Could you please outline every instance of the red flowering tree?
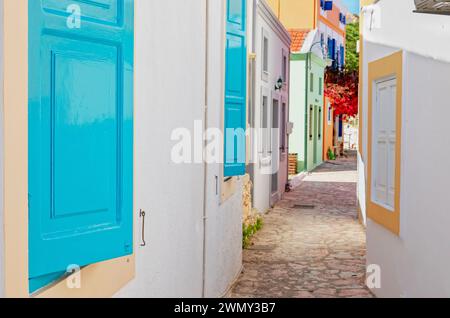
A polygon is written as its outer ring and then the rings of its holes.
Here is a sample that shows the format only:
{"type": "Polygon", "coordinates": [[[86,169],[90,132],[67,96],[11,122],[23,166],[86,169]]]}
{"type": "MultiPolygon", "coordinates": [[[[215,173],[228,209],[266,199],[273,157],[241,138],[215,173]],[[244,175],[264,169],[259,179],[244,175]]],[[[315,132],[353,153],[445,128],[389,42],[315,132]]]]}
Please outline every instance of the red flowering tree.
{"type": "Polygon", "coordinates": [[[358,72],[348,72],[329,69],[326,73],[325,80],[325,95],[330,101],[335,116],[339,116],[341,115],[345,118],[350,117],[354,117],[358,115],[358,72]]]}

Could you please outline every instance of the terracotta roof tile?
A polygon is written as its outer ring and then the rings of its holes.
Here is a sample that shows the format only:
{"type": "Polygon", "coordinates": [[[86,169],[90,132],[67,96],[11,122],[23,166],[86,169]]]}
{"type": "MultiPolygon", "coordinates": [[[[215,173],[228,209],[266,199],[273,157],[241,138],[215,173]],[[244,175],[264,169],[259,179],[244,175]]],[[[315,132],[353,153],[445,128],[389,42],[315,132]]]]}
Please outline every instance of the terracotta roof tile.
{"type": "Polygon", "coordinates": [[[307,36],[311,30],[307,29],[290,29],[289,32],[291,36],[292,41],[291,44],[291,51],[294,52],[300,52],[307,36]]]}

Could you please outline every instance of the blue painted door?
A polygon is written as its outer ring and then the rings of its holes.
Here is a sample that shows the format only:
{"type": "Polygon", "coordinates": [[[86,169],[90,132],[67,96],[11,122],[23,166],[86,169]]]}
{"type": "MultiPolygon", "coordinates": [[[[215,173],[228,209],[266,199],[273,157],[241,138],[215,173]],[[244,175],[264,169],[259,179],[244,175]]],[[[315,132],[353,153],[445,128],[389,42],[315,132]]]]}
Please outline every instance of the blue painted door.
{"type": "Polygon", "coordinates": [[[224,177],[244,175],[246,168],[246,139],[245,135],[246,123],[246,94],[247,72],[247,46],[246,23],[246,0],[227,0],[227,23],[226,46],[226,64],[225,97],[225,152],[224,177]]]}
{"type": "Polygon", "coordinates": [[[134,0],[29,0],[29,265],[30,293],[62,275],[70,265],[83,266],[131,254],[133,250],[132,220],[133,196],[133,48],[134,0]]]}

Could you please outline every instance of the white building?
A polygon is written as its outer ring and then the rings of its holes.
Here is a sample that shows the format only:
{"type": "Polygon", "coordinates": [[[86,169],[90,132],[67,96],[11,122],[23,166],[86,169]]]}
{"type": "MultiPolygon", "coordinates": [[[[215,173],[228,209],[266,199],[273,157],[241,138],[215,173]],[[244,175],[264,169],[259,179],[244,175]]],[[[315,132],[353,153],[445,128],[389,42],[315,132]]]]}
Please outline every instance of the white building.
{"type": "Polygon", "coordinates": [[[450,233],[447,227],[450,223],[448,185],[450,170],[443,159],[449,155],[448,120],[450,113],[448,93],[448,75],[450,71],[449,15],[415,13],[415,0],[382,0],[377,2],[365,1],[362,11],[361,110],[361,141],[359,156],[359,202],[363,215],[367,217],[367,260],[371,274],[381,274],[381,281],[371,280],[374,293],[380,297],[450,297],[450,258],[448,252],[450,245],[450,233]]]}
{"type": "MultiPolygon", "coordinates": [[[[195,120],[201,120],[206,127],[223,128],[225,103],[226,21],[238,18],[245,22],[245,0],[161,1],[135,0],[134,95],[134,192],[132,198],[134,226],[133,231],[134,244],[133,253],[124,257],[87,266],[81,270],[82,289],[68,289],[64,280],[40,292],[37,296],[70,297],[74,296],[163,297],[218,297],[224,295],[241,270],[242,258],[242,184],[240,177],[224,178],[224,164],[176,164],[171,161],[171,151],[176,142],[171,140],[171,133],[179,127],[193,131],[195,120]],[[227,16],[227,4],[233,5],[235,17],[227,16]],[[145,224],[140,212],[146,211],[145,224]]],[[[28,0],[1,0],[0,7],[3,12],[1,23],[1,73],[4,91],[1,108],[0,161],[2,165],[0,226],[0,295],[28,297],[28,188],[28,101],[27,90],[28,58],[28,0]]],[[[110,19],[108,14],[101,18],[110,19]]]]}
{"type": "Polygon", "coordinates": [[[250,103],[249,110],[249,125],[257,130],[267,128],[273,131],[266,130],[256,136],[252,136],[250,144],[252,148],[252,164],[248,167],[253,183],[253,205],[261,213],[267,212],[281,197],[285,191],[288,180],[288,138],[289,104],[289,73],[290,35],[277,18],[265,0],[248,1],[252,6],[252,14],[248,17],[252,20],[249,42],[249,49],[253,54],[250,67],[250,79],[251,86],[249,96],[250,103]]]}

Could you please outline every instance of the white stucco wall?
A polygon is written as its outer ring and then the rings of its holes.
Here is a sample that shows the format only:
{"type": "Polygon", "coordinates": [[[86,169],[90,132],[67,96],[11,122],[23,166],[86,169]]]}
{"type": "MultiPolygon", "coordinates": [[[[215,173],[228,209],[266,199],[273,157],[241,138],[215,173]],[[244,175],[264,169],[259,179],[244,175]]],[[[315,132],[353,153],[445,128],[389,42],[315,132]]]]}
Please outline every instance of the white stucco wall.
{"type": "Polygon", "coordinates": [[[447,252],[450,248],[450,233],[447,226],[450,224],[448,186],[450,171],[442,160],[450,154],[450,145],[445,137],[448,133],[448,120],[450,113],[448,106],[447,81],[450,70],[450,64],[434,60],[411,53],[405,53],[404,92],[402,130],[402,161],[400,237],[395,236],[380,226],[369,220],[367,229],[368,263],[380,265],[382,270],[382,282],[381,289],[376,291],[377,295],[384,297],[450,297],[450,257],[447,252]]]}
{"type": "MultiPolygon", "coordinates": [[[[275,91],[275,84],[282,74],[282,67],[283,49],[289,61],[290,44],[290,39],[289,35],[283,26],[278,21],[265,1],[256,1],[256,13],[255,30],[249,29],[249,35],[254,37],[256,58],[256,69],[254,81],[255,85],[255,128],[261,128],[262,116],[262,99],[263,94],[267,96],[268,100],[269,117],[272,118],[272,103],[273,99],[279,99],[279,118],[281,118],[281,109],[282,101],[286,102],[289,108],[289,83],[286,84],[286,88],[281,90],[275,91]],[[269,40],[268,74],[267,81],[263,79],[263,33],[267,36],[269,40]]],[[[253,185],[254,185],[254,207],[261,213],[265,213],[271,206],[271,183],[272,175],[262,172],[267,171],[267,167],[262,169],[258,161],[255,165],[253,185]]],[[[284,191],[287,180],[287,156],[285,156],[282,164],[279,168],[279,188],[278,199],[284,191]]],[[[258,155],[258,159],[265,160],[257,150],[258,155]]],[[[288,79],[289,77],[289,62],[288,63],[288,79]]],[[[254,143],[257,148],[259,143],[254,143]]],[[[275,166],[276,162],[271,162],[275,166]]]]}
{"type": "Polygon", "coordinates": [[[141,221],[137,215],[140,208],[147,212],[146,229],[147,247],[137,247],[137,271],[135,280],[118,293],[119,297],[219,297],[225,293],[240,272],[242,263],[242,181],[237,179],[234,195],[225,201],[221,201],[221,181],[223,177],[223,164],[211,164],[206,167],[202,164],[188,164],[176,165],[171,163],[171,148],[176,142],[170,141],[172,130],[181,127],[193,129],[195,120],[204,120],[205,102],[208,106],[208,127],[222,128],[224,99],[225,1],[208,0],[208,44],[206,44],[206,1],[184,1],[180,0],[158,1],[136,0],[136,34],[135,131],[135,181],[136,245],[141,242],[141,221]],[[203,229],[203,210],[206,209],[205,233],[203,229]],[[204,83],[207,64],[208,83],[204,83]]]}
{"type": "Polygon", "coordinates": [[[306,62],[303,60],[289,62],[291,66],[290,101],[290,120],[294,123],[293,132],[290,137],[290,153],[297,153],[299,161],[306,161],[305,152],[305,113],[306,91],[306,80],[305,76],[306,68],[306,62]]]}
{"type": "MultiPolygon", "coordinates": [[[[368,87],[368,63],[388,55],[400,49],[404,49],[402,138],[400,236],[396,236],[371,220],[367,220],[367,263],[381,266],[381,288],[373,291],[380,297],[450,297],[450,257],[447,252],[450,247],[450,240],[448,207],[450,203],[447,188],[450,173],[445,164],[445,159],[450,153],[448,138],[448,119],[450,115],[448,104],[448,75],[450,71],[449,56],[445,47],[448,43],[448,16],[426,15],[413,13],[413,0],[388,1],[382,0],[377,5],[379,10],[372,28],[366,26],[364,33],[363,82],[363,123],[367,123],[368,87]]],[[[362,153],[365,160],[367,155],[367,124],[364,124],[362,153]]],[[[359,182],[364,182],[362,173],[359,182]]]]}
{"type": "Polygon", "coordinates": [[[415,8],[414,4],[414,0],[381,0],[377,4],[367,7],[363,11],[365,23],[364,35],[366,40],[374,43],[401,48],[421,55],[439,60],[450,62],[450,41],[448,41],[450,34],[449,16],[445,15],[441,15],[414,13],[415,8]]]}
{"type": "Polygon", "coordinates": [[[177,165],[171,162],[171,149],[175,143],[171,141],[172,130],[181,127],[193,129],[194,120],[202,120],[205,91],[204,75],[205,69],[205,1],[182,1],[178,0],[158,1],[136,0],[135,21],[135,191],[136,278],[116,296],[123,297],[202,297],[203,211],[203,165],[177,165]],[[146,211],[146,247],[139,247],[141,240],[141,221],[138,216],[140,208],[146,211]]]}
{"type": "Polygon", "coordinates": [[[0,86],[0,298],[4,296],[4,240],[3,207],[4,200],[3,199],[4,188],[3,179],[4,172],[3,171],[3,130],[3,65],[3,27],[3,0],[0,0],[0,83],[2,83],[0,86]]]}
{"type": "MultiPolygon", "coordinates": [[[[236,185],[234,194],[225,201],[221,200],[223,173],[223,164],[208,164],[206,178],[206,238],[205,297],[216,297],[224,295],[232,283],[241,272],[242,264],[242,182],[241,178],[236,178],[236,185]],[[220,182],[216,188],[216,181],[220,182]]],[[[208,117],[208,127],[217,128],[223,127],[224,92],[225,84],[224,70],[225,66],[225,22],[226,12],[225,1],[209,0],[208,37],[208,89],[207,93],[208,117]]]]}
{"type": "Polygon", "coordinates": [[[365,184],[366,180],[366,168],[360,152],[358,150],[357,157],[358,177],[357,190],[357,194],[359,205],[359,207],[361,211],[362,221],[364,225],[367,225],[367,221],[366,198],[366,192],[365,194],[366,188],[365,184]]]}

